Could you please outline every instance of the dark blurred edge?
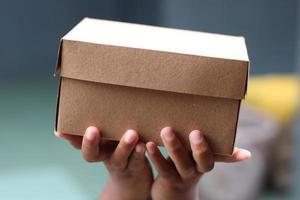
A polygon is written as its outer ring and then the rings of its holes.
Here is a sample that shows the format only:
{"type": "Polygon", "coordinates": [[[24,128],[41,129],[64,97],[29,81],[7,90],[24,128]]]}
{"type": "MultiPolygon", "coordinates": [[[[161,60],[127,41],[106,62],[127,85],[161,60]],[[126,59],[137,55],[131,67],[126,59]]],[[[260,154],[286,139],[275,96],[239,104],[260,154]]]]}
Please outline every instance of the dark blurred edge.
{"type": "Polygon", "coordinates": [[[60,38],[64,35],[82,19],[86,17],[132,22],[157,25],[159,16],[158,0],[145,1],[131,0],[133,1],[105,0],[97,1],[93,0],[83,2],[79,0],[53,0],[49,1],[29,0],[25,1],[19,0],[0,0],[0,22],[1,26],[0,39],[0,82],[11,81],[17,81],[19,82],[32,80],[37,81],[51,81],[54,69],[59,41],[60,38]]]}

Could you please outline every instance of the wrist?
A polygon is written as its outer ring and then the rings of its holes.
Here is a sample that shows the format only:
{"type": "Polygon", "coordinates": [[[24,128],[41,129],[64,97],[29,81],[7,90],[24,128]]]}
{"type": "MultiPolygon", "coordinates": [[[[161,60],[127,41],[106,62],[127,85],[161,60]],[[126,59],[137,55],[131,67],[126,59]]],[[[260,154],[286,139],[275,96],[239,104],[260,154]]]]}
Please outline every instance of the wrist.
{"type": "Polygon", "coordinates": [[[148,194],[139,194],[139,191],[135,191],[135,188],[130,187],[130,184],[127,184],[127,181],[113,178],[115,177],[110,176],[106,185],[102,191],[100,195],[99,200],[146,200],[148,194]]]}
{"type": "Polygon", "coordinates": [[[197,186],[195,186],[187,188],[181,188],[170,186],[172,187],[163,187],[159,190],[156,190],[154,193],[152,190],[152,199],[155,200],[183,200],[181,199],[188,200],[199,200],[197,186]]]}

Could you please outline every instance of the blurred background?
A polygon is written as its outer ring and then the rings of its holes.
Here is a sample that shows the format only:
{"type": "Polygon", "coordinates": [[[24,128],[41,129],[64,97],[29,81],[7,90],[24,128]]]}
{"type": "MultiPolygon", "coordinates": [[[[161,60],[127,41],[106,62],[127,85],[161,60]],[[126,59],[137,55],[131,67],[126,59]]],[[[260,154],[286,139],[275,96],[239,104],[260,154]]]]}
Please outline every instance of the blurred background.
{"type": "Polygon", "coordinates": [[[185,1],[175,0],[153,0],[149,1],[137,0],[90,0],[86,1],[72,0],[26,0],[0,0],[0,173],[0,199],[95,199],[105,184],[107,174],[102,164],[92,164],[83,162],[79,151],[75,151],[64,141],[57,139],[53,134],[58,78],[52,77],[60,38],[65,34],[84,17],[107,19],[185,29],[244,36],[246,39],[248,51],[251,62],[251,75],[247,97],[242,106],[237,136],[237,145],[252,150],[253,160],[233,165],[217,164],[215,170],[204,177],[199,186],[201,199],[225,199],[234,200],[261,199],[300,199],[299,185],[300,175],[300,156],[296,154],[300,149],[300,122],[298,109],[299,99],[299,87],[298,76],[300,72],[300,0],[225,0],[189,0],[185,1]]]}

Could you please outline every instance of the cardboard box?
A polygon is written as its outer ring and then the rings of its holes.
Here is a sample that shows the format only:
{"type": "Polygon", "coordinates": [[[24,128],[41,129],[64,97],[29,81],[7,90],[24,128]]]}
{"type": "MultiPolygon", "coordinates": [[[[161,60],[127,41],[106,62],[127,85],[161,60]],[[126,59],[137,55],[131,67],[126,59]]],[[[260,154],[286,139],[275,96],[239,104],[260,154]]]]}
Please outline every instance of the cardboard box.
{"type": "Polygon", "coordinates": [[[104,137],[109,139],[118,140],[128,128],[136,129],[140,133],[142,141],[153,141],[161,145],[160,130],[166,126],[172,126],[185,145],[189,147],[188,135],[191,130],[198,129],[203,131],[215,154],[231,154],[233,149],[241,99],[245,96],[247,85],[249,62],[244,37],[227,36],[223,35],[142,25],[85,18],[65,36],[61,40],[56,71],[61,77],[57,108],[56,130],[72,134],[82,135],[88,126],[93,125],[100,128],[104,137]]]}

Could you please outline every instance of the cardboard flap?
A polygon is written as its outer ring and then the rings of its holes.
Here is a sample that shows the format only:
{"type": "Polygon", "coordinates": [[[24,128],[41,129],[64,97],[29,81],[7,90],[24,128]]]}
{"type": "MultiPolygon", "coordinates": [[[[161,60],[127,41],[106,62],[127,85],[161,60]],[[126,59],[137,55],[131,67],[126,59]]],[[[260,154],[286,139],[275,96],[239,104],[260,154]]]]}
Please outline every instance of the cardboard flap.
{"type": "Polygon", "coordinates": [[[59,45],[58,53],[57,54],[57,58],[55,70],[54,75],[55,76],[60,73],[61,65],[61,60],[62,48],[62,44],[63,40],[61,38],[59,45]]]}
{"type": "Polygon", "coordinates": [[[85,19],[63,38],[61,43],[56,72],[65,77],[89,81],[126,86],[182,93],[226,98],[241,99],[245,97],[248,72],[248,66],[249,62],[245,45],[243,38],[204,33],[163,28],[117,22],[111,22],[103,20],[97,20],[85,19]],[[168,34],[172,38],[175,34],[177,38],[167,39],[168,34]]]}

